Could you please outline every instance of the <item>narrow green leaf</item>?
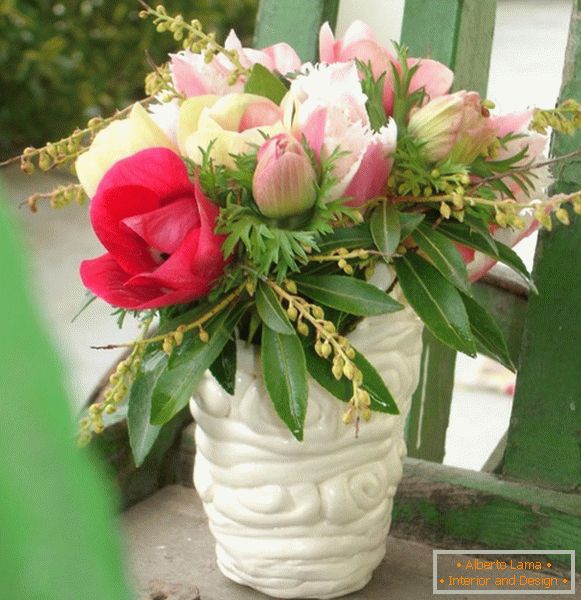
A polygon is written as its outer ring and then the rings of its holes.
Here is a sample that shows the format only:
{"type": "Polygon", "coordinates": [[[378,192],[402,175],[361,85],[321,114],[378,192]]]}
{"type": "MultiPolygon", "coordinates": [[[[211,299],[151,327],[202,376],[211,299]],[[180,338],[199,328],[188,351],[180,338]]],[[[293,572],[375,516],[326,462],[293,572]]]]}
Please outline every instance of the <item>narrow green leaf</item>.
{"type": "Polygon", "coordinates": [[[468,279],[468,275],[465,263],[457,249],[455,244],[447,237],[425,224],[420,224],[413,233],[413,238],[420,248],[430,261],[446,279],[461,291],[468,295],[472,295],[468,279]]]}
{"type": "MultiPolygon", "coordinates": [[[[398,407],[380,375],[377,371],[362,354],[357,351],[353,360],[356,366],[361,370],[363,377],[363,388],[370,394],[371,400],[370,407],[372,411],[394,414],[399,414],[398,407]]],[[[338,380],[333,376],[330,362],[316,354],[312,346],[306,346],[305,353],[308,371],[315,381],[335,397],[344,402],[348,402],[351,398],[353,393],[352,383],[344,377],[338,380]]]]}
{"type": "Polygon", "coordinates": [[[409,303],[435,337],[448,346],[472,356],[476,355],[475,341],[472,335],[467,313],[459,293],[432,265],[422,258],[412,253],[408,253],[394,261],[397,275],[402,289],[409,303]]]}
{"type": "Polygon", "coordinates": [[[446,222],[439,225],[437,229],[453,240],[459,243],[479,251],[507,265],[521,276],[535,293],[537,293],[536,288],[529,272],[519,256],[510,248],[495,239],[496,252],[483,234],[472,230],[466,225],[459,223],[446,222]]]}
{"type": "Polygon", "coordinates": [[[187,336],[181,346],[176,348],[168,364],[168,368],[160,377],[155,385],[152,397],[151,423],[159,425],[168,421],[188,403],[195,388],[205,372],[217,358],[230,338],[235,327],[247,307],[246,303],[239,303],[225,310],[210,321],[206,328],[210,337],[208,342],[202,342],[196,334],[187,336]]]}
{"type": "Polygon", "coordinates": [[[265,386],[276,411],[282,420],[288,427],[297,440],[302,441],[305,416],[307,407],[308,393],[307,371],[304,351],[301,342],[296,334],[290,335],[280,334],[263,324],[261,350],[262,369],[265,386]]]}
{"type": "Polygon", "coordinates": [[[230,395],[234,395],[235,391],[237,364],[236,339],[230,338],[227,342],[219,356],[210,367],[210,371],[224,390],[230,395]]]}
{"type": "Polygon", "coordinates": [[[382,201],[372,213],[370,221],[370,228],[373,239],[378,250],[384,254],[386,258],[394,253],[400,242],[401,229],[399,217],[399,213],[393,205],[387,203],[387,201],[382,201]]]}
{"type": "Polygon", "coordinates": [[[268,98],[278,105],[286,94],[288,90],[279,78],[266,68],[260,64],[256,63],[253,67],[251,72],[248,78],[244,89],[246,93],[256,94],[268,98]]]}
{"type": "Polygon", "coordinates": [[[351,277],[338,275],[306,276],[297,276],[295,280],[300,291],[308,297],[326,306],[358,316],[369,316],[395,312],[402,309],[402,305],[384,292],[362,280],[351,277]]]}
{"type": "Polygon", "coordinates": [[[369,248],[373,246],[373,240],[368,223],[363,223],[356,226],[347,228],[339,228],[334,230],[332,234],[325,235],[317,245],[321,254],[325,254],[335,249],[343,247],[350,250],[360,248],[369,248]]]}
{"type": "Polygon", "coordinates": [[[256,291],[256,305],[258,313],[263,322],[271,329],[279,333],[289,335],[293,335],[295,331],[284,310],[282,307],[278,298],[271,288],[261,281],[258,285],[256,291]]]}
{"type": "Polygon", "coordinates": [[[516,367],[510,355],[504,335],[491,315],[477,302],[472,298],[462,294],[462,298],[469,318],[471,329],[477,342],[494,358],[511,371],[515,371],[516,367]]]}
{"type": "Polygon", "coordinates": [[[403,242],[419,225],[425,219],[425,215],[418,213],[400,213],[399,216],[401,229],[401,233],[400,238],[403,242]]]}
{"type": "Polygon", "coordinates": [[[157,350],[150,353],[143,358],[139,371],[129,393],[127,418],[129,439],[135,464],[139,467],[145,460],[156,440],[161,430],[161,426],[150,424],[150,418],[153,390],[160,376],[167,367],[168,357],[163,351],[157,350]]]}

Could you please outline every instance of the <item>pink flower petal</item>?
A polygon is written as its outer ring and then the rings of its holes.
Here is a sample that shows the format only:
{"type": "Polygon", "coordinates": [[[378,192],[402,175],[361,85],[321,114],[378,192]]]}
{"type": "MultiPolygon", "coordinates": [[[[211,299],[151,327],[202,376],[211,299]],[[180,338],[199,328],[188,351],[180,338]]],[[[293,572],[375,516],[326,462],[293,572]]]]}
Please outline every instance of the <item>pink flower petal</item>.
{"type": "Polygon", "coordinates": [[[193,198],[179,200],[153,211],[139,214],[123,219],[122,223],[141,237],[152,248],[170,254],[176,251],[190,230],[198,225],[200,220],[193,198]]]}
{"type": "Polygon", "coordinates": [[[437,61],[429,59],[408,59],[408,66],[412,67],[420,61],[420,65],[412,80],[410,86],[410,92],[413,92],[423,87],[430,99],[443,95],[449,92],[453,82],[454,76],[453,72],[443,64],[437,61]]]}
{"type": "Polygon", "coordinates": [[[307,119],[304,125],[301,129],[300,134],[304,136],[309,146],[313,151],[318,159],[320,160],[320,155],[323,144],[327,117],[327,110],[324,108],[318,108],[311,113],[307,119]]]}
{"type": "Polygon", "coordinates": [[[171,59],[170,67],[174,84],[177,91],[182,94],[187,98],[202,95],[209,93],[208,87],[204,79],[200,73],[197,73],[193,65],[184,60],[178,55],[173,55],[171,59]]]}
{"type": "Polygon", "coordinates": [[[335,37],[328,22],[326,22],[320,27],[319,40],[319,61],[326,63],[331,63],[335,62],[335,37]]]}
{"type": "Polygon", "coordinates": [[[302,64],[301,60],[295,50],[288,43],[278,43],[261,50],[272,62],[272,68],[281,74],[285,74],[299,70],[302,64]]]}
{"type": "Polygon", "coordinates": [[[372,28],[364,22],[360,20],[356,20],[348,27],[340,42],[342,50],[343,49],[354,43],[366,40],[375,42],[376,38],[372,28]]]}
{"type": "Polygon", "coordinates": [[[347,187],[343,195],[353,198],[345,204],[349,206],[357,207],[362,205],[368,200],[383,193],[389,173],[389,165],[384,155],[384,150],[382,144],[378,142],[374,142],[369,145],[363,157],[360,167],[347,187]]]}
{"type": "Polygon", "coordinates": [[[504,115],[494,115],[490,117],[490,126],[494,129],[497,136],[501,138],[510,133],[514,133],[519,132],[525,128],[529,123],[532,117],[533,110],[526,110],[528,111],[511,113],[504,115]]]}
{"type": "Polygon", "coordinates": [[[253,102],[247,107],[242,116],[239,124],[238,131],[241,132],[253,128],[272,125],[282,119],[282,110],[270,100],[266,99],[262,102],[253,102]]]}

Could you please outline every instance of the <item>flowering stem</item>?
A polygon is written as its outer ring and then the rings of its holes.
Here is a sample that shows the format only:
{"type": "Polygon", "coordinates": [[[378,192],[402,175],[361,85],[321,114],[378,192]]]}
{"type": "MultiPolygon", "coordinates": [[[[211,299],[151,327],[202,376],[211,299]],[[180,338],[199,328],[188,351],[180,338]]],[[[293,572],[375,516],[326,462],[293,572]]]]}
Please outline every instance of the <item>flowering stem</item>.
{"type": "Polygon", "coordinates": [[[288,303],[288,313],[290,318],[297,321],[297,330],[303,335],[308,335],[308,329],[303,322],[303,319],[311,324],[315,330],[317,340],[314,347],[316,353],[326,360],[333,353],[332,372],[335,378],[339,379],[344,376],[352,382],[352,396],[343,417],[344,424],[351,424],[355,417],[355,427],[357,436],[361,415],[365,420],[369,420],[371,413],[369,406],[371,401],[369,393],[362,388],[363,382],[362,374],[353,361],[356,352],[351,346],[346,338],[338,333],[333,323],[324,319],[323,310],[318,306],[310,304],[303,298],[287,291],[273,281],[267,278],[261,278],[280,298],[288,303]]]}
{"type": "MultiPolygon", "coordinates": [[[[68,137],[54,142],[50,142],[40,148],[29,147],[24,150],[22,154],[10,158],[0,163],[0,167],[7,166],[19,161],[23,172],[30,174],[34,171],[33,159],[37,159],[38,167],[43,171],[48,171],[52,169],[69,163],[85,152],[88,148],[85,144],[92,141],[97,133],[112,122],[126,116],[133,109],[133,103],[124,109],[118,111],[113,115],[105,119],[97,117],[90,120],[86,128],[76,130],[68,137]]],[[[146,106],[153,101],[154,97],[148,97],[138,102],[141,106],[146,106]]]]}
{"type": "MultiPolygon", "coordinates": [[[[200,22],[195,19],[189,23],[185,21],[181,15],[173,17],[167,14],[163,6],[159,6],[155,9],[150,6],[143,0],[138,0],[144,9],[139,15],[143,18],[150,16],[154,17],[154,22],[157,26],[158,31],[162,32],[168,30],[172,32],[176,41],[182,40],[185,31],[187,34],[184,44],[184,48],[194,47],[198,44],[201,50],[203,47],[207,52],[212,53],[217,52],[225,56],[234,67],[236,78],[242,74],[249,74],[250,70],[243,66],[236,51],[227,50],[216,42],[213,34],[207,34],[203,32],[200,22]]],[[[211,59],[211,54],[207,54],[206,56],[211,59]]]]}
{"type": "Polygon", "coordinates": [[[479,181],[469,189],[469,193],[473,192],[477,189],[493,181],[504,179],[511,176],[519,173],[531,171],[558,163],[562,161],[581,156],[581,149],[580,149],[561,156],[555,157],[544,161],[513,168],[513,169],[484,178],[479,181]]]}
{"type": "Polygon", "coordinates": [[[145,346],[153,343],[164,342],[167,338],[181,336],[185,333],[194,329],[199,328],[208,321],[223,310],[245,290],[246,286],[246,282],[229,294],[221,301],[201,317],[186,325],[182,325],[172,332],[134,341],[115,344],[110,344],[102,346],[91,346],[92,349],[107,350],[121,348],[125,347],[132,348],[136,346],[145,346]]]}

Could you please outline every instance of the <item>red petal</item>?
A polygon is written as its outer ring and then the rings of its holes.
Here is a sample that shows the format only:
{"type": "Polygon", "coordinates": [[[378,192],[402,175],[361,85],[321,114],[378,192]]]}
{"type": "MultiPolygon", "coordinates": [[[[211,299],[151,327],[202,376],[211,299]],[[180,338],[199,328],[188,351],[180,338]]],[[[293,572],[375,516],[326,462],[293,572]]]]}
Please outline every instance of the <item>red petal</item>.
{"type": "Polygon", "coordinates": [[[134,185],[117,187],[98,191],[91,204],[90,211],[91,221],[96,234],[104,246],[115,258],[124,270],[132,274],[155,268],[156,264],[149,250],[148,246],[139,236],[124,225],[123,219],[159,208],[160,200],[153,192],[143,187],[134,185]]]}
{"type": "Polygon", "coordinates": [[[82,281],[89,290],[113,306],[135,310],[140,310],[154,308],[187,302],[195,299],[203,295],[192,289],[169,290],[163,289],[156,285],[143,286],[134,286],[128,285],[128,276],[119,266],[111,255],[107,254],[95,259],[83,261],[80,268],[82,281]]]}
{"type": "Polygon", "coordinates": [[[149,246],[165,253],[171,254],[176,251],[191,229],[198,226],[200,220],[193,196],[189,199],[179,200],[153,211],[136,215],[123,219],[124,224],[146,241],[149,246]]]}
{"type": "Polygon", "coordinates": [[[186,167],[179,156],[168,148],[149,148],[117,162],[105,175],[101,181],[97,190],[97,194],[114,187],[125,186],[139,186],[148,189],[163,200],[163,204],[169,203],[172,199],[191,196],[193,189],[192,184],[189,179],[186,167]]]}
{"type": "Polygon", "coordinates": [[[112,305],[125,308],[135,309],[145,302],[149,301],[159,295],[159,288],[149,288],[145,287],[130,289],[124,287],[130,276],[123,270],[109,253],[95,259],[82,261],[80,269],[81,279],[86,287],[92,292],[112,305]]]}

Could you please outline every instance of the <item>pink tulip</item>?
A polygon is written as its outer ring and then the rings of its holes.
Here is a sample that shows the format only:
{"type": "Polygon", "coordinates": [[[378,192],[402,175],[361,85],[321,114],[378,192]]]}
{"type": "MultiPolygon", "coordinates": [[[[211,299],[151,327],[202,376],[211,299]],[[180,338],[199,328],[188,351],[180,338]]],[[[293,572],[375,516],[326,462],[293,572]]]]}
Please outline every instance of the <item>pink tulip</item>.
{"type": "Polygon", "coordinates": [[[264,216],[274,219],[284,219],[303,214],[312,208],[316,199],[315,185],[317,177],[310,160],[300,143],[294,138],[287,134],[280,134],[271,138],[262,145],[257,156],[257,165],[253,179],[253,193],[255,201],[264,216]]]}
{"type": "MultiPolygon", "coordinates": [[[[218,54],[208,65],[205,61],[203,55],[187,51],[183,51],[171,56],[171,61],[170,65],[173,83],[177,91],[188,97],[209,94],[224,95],[228,93],[243,91],[243,78],[232,84],[228,82],[233,66],[225,56],[218,54]]],[[[301,65],[301,60],[293,48],[285,43],[279,43],[260,50],[249,48],[244,48],[233,30],[226,39],[224,45],[225,49],[237,52],[240,61],[244,67],[250,68],[257,63],[261,64],[270,70],[283,74],[298,70],[301,65]]]]}
{"type": "MultiPolygon", "coordinates": [[[[387,116],[393,115],[394,99],[394,86],[392,64],[401,72],[401,68],[393,54],[377,41],[373,31],[368,25],[361,21],[354,21],[345,33],[342,39],[336,40],[328,22],[320,28],[319,47],[320,60],[327,63],[346,62],[356,59],[370,64],[375,79],[386,72],[383,94],[383,103],[387,116]]],[[[433,99],[449,92],[453,82],[453,72],[447,67],[438,61],[427,59],[409,58],[408,67],[420,64],[410,83],[410,93],[423,87],[428,99],[433,99]]]]}

